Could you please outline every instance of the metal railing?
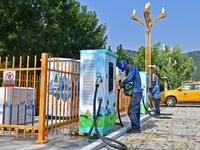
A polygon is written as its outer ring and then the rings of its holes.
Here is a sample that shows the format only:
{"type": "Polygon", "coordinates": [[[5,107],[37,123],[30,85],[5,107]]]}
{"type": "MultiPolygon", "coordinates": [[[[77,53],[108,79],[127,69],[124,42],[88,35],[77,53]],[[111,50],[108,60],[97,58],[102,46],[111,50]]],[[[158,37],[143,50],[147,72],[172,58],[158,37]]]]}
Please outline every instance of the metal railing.
{"type": "Polygon", "coordinates": [[[39,79],[36,74],[36,71],[41,71],[41,68],[36,66],[37,62],[37,58],[35,55],[34,60],[34,67],[29,67],[29,55],[27,58],[26,68],[22,68],[22,58],[21,56],[19,62],[19,66],[17,69],[15,66],[15,57],[13,57],[12,62],[12,66],[8,66],[8,57],[6,57],[5,63],[5,67],[1,69],[2,65],[1,58],[0,59],[0,79],[2,87],[0,87],[0,92],[4,94],[0,94],[1,101],[0,110],[2,111],[2,115],[0,115],[0,126],[2,130],[2,136],[4,136],[5,130],[9,130],[9,138],[11,135],[11,130],[17,131],[16,132],[16,137],[20,136],[19,135],[19,129],[23,130],[24,135],[24,139],[26,136],[26,132],[30,131],[31,129],[31,138],[33,138],[33,134],[38,130],[38,125],[35,125],[34,120],[35,122],[35,116],[36,98],[38,98],[36,94],[37,92],[37,87],[39,87],[39,79]],[[4,71],[15,71],[16,73],[15,87],[3,87],[3,83],[4,71]],[[31,85],[30,87],[30,83],[31,81],[31,85]]]}
{"type": "MultiPolygon", "coordinates": [[[[20,134],[19,130],[22,130],[23,137],[26,138],[27,132],[31,132],[31,138],[37,138],[36,143],[43,143],[47,142],[46,137],[55,135],[65,131],[71,130],[78,127],[79,115],[79,101],[80,97],[79,93],[80,87],[79,82],[80,84],[79,62],[68,59],[69,60],[48,57],[48,53],[42,53],[41,63],[41,67],[36,67],[37,61],[37,56],[34,57],[34,66],[30,68],[29,65],[29,55],[27,59],[26,67],[22,67],[22,57],[20,57],[19,64],[19,68],[15,67],[15,57],[13,57],[12,67],[8,67],[8,58],[6,58],[5,63],[5,68],[1,68],[1,57],[0,60],[0,81],[2,84],[3,95],[0,95],[0,98],[3,98],[3,104],[2,108],[3,114],[0,118],[0,120],[2,116],[2,122],[0,125],[2,128],[2,136],[4,136],[5,129],[9,129],[9,136],[11,136],[11,131],[16,131],[16,138],[20,134]],[[16,71],[15,87],[8,88],[3,86],[3,75],[4,71],[16,71]],[[6,93],[10,95],[10,102],[8,105],[8,100],[6,97],[6,93]],[[34,112],[39,111],[39,116],[34,112]],[[17,122],[13,122],[13,119],[17,119],[17,122]]],[[[125,97],[122,90],[121,91],[119,103],[119,109],[127,113],[128,105],[128,97],[125,97]]],[[[116,88],[118,85],[119,75],[116,80],[116,88]]],[[[117,95],[116,100],[117,102],[117,95]]]]}
{"type": "Polygon", "coordinates": [[[41,78],[40,104],[39,109],[39,126],[38,139],[35,143],[43,143],[47,142],[44,137],[52,136],[54,132],[54,134],[60,133],[74,128],[77,128],[78,124],[79,96],[79,82],[80,78],[79,69],[79,63],[74,62],[70,60],[61,60],[53,58],[48,58],[48,54],[42,54],[41,78]]]}

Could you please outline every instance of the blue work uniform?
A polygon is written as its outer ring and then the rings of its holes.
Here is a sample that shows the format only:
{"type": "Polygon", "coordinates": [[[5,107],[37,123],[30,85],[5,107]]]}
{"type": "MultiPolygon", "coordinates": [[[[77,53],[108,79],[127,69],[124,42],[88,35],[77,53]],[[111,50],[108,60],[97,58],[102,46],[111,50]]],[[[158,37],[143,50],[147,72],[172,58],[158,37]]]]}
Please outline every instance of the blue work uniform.
{"type": "Polygon", "coordinates": [[[140,131],[140,104],[142,96],[141,81],[140,75],[138,70],[135,66],[131,65],[130,66],[128,70],[128,74],[126,79],[122,82],[122,83],[124,87],[124,84],[131,82],[133,82],[134,87],[133,85],[134,92],[132,97],[131,97],[128,109],[128,115],[131,121],[132,127],[133,130],[140,131]]]}
{"type": "Polygon", "coordinates": [[[160,107],[159,109],[160,101],[161,98],[160,93],[159,87],[157,84],[153,86],[154,87],[149,88],[149,92],[152,93],[155,105],[156,110],[156,114],[159,115],[160,115],[160,107]]]}

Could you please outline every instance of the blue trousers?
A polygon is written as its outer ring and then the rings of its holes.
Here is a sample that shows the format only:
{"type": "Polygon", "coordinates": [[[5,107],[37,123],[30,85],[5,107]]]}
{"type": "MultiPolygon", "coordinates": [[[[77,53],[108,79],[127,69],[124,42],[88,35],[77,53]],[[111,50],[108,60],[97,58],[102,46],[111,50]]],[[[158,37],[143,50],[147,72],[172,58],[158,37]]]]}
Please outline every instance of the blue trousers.
{"type": "Polygon", "coordinates": [[[140,130],[140,104],[142,96],[142,92],[137,92],[135,93],[134,93],[130,100],[129,106],[128,109],[128,115],[131,121],[132,129],[136,130],[140,130]]]}
{"type": "Polygon", "coordinates": [[[159,104],[160,106],[160,98],[158,98],[154,99],[154,100],[156,111],[156,115],[160,115],[160,109],[159,104]]]}

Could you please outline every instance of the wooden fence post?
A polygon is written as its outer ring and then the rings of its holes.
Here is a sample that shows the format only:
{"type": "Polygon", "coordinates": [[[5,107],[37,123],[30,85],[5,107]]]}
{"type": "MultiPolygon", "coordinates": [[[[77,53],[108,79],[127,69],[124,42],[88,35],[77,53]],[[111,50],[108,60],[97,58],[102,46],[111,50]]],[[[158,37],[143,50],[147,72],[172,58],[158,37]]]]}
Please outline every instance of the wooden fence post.
{"type": "Polygon", "coordinates": [[[45,140],[45,122],[46,106],[46,98],[47,82],[47,75],[48,59],[48,54],[46,53],[42,53],[41,68],[41,80],[40,97],[39,114],[39,123],[38,136],[38,140],[34,142],[37,143],[42,144],[47,142],[47,140],[45,140]]]}

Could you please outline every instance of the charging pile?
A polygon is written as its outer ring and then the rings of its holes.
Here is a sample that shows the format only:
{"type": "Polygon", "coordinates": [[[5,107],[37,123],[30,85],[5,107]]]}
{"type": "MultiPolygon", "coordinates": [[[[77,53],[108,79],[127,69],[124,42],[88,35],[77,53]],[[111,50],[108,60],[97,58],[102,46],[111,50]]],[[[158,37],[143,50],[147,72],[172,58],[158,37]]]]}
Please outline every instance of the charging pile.
{"type": "Polygon", "coordinates": [[[80,101],[79,124],[79,133],[84,133],[88,134],[89,138],[99,138],[107,144],[115,148],[120,149],[127,149],[126,145],[116,140],[100,136],[106,133],[113,130],[116,122],[116,98],[115,94],[116,82],[116,61],[117,55],[107,50],[103,49],[104,50],[82,50],[81,53],[80,76],[80,101]],[[99,102],[98,110],[96,110],[96,104],[99,102]],[[89,136],[92,134],[96,134],[98,136],[89,136]],[[117,145],[110,143],[112,142],[116,143],[117,145]]]}

